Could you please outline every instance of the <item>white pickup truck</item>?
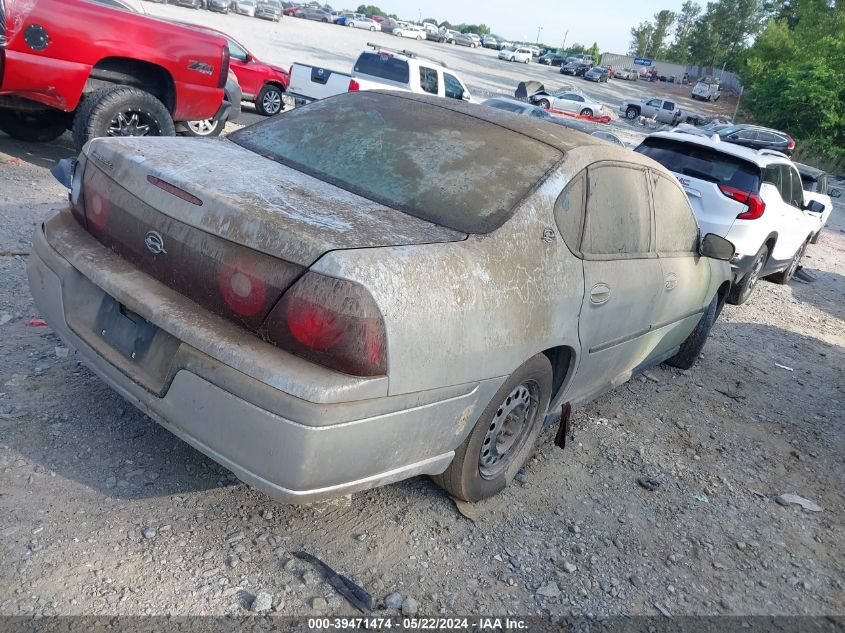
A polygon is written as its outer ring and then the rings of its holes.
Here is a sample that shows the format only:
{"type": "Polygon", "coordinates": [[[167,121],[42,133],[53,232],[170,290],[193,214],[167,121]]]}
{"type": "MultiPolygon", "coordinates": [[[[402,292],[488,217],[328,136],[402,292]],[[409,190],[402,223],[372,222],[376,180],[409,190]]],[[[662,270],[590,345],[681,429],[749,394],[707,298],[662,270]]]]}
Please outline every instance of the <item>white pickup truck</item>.
{"type": "Polygon", "coordinates": [[[411,51],[392,49],[369,43],[370,50],[362,52],[355,63],[350,74],[300,63],[293,63],[287,94],[294,98],[297,105],[351,91],[385,89],[403,91],[471,101],[472,97],[467,87],[455,72],[448,69],[444,63],[420,57],[411,51]]]}
{"type": "Polygon", "coordinates": [[[651,98],[640,100],[631,100],[623,102],[619,107],[619,111],[626,119],[635,119],[641,116],[648,118],[653,118],[657,121],[671,125],[676,125],[680,123],[701,124],[709,118],[705,115],[681,108],[678,104],[673,101],[659,98],[651,98]]]}
{"type": "Polygon", "coordinates": [[[691,98],[706,101],[718,101],[721,95],[721,87],[719,81],[706,76],[705,78],[698,81],[691,92],[691,98]]]}

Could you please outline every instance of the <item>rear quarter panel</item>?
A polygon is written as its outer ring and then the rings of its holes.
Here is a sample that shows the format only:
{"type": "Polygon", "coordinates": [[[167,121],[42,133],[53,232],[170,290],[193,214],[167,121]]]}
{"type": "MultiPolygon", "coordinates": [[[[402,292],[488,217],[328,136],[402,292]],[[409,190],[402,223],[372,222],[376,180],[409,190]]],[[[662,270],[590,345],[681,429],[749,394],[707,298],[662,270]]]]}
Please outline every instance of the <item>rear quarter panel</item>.
{"type": "Polygon", "coordinates": [[[160,20],[80,0],[7,0],[9,42],[7,49],[7,66],[1,89],[3,93],[14,93],[66,111],[75,110],[92,67],[106,57],[125,57],[152,63],[165,69],[173,79],[176,90],[176,100],[173,115],[176,120],[198,119],[213,116],[223,100],[223,88],[217,88],[224,40],[160,20]],[[26,28],[34,24],[40,25],[46,32],[51,42],[41,50],[35,50],[25,42],[26,28]]]}
{"type": "Polygon", "coordinates": [[[499,229],[487,235],[472,235],[463,242],[330,252],[311,268],[326,275],[356,280],[369,288],[384,315],[387,329],[390,394],[399,394],[509,375],[534,354],[562,344],[579,351],[577,322],[584,290],[582,262],[570,253],[556,229],[552,213],[553,205],[569,177],[564,171],[549,178],[536,192],[520,205],[513,217],[499,229]],[[557,237],[551,241],[543,240],[544,229],[552,228],[557,237]]]}

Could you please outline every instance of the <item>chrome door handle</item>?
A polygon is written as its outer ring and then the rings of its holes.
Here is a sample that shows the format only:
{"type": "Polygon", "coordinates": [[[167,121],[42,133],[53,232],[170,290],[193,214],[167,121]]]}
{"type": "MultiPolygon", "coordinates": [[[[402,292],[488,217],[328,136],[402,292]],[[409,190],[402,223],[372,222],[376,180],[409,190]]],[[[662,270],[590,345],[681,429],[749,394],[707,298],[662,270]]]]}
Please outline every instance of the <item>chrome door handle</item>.
{"type": "Polygon", "coordinates": [[[605,304],[610,298],[612,293],[610,287],[604,283],[599,283],[594,285],[590,292],[590,302],[597,305],[605,304]]]}

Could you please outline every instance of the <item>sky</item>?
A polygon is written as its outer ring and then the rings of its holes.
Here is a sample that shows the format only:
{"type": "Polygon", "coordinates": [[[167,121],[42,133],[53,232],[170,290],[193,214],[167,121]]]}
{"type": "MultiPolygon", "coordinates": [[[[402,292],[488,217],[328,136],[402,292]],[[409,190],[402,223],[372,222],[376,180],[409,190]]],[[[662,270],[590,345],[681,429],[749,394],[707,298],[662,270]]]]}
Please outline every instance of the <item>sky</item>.
{"type": "Polygon", "coordinates": [[[679,10],[684,0],[645,1],[633,2],[629,0],[601,0],[594,2],[566,0],[532,0],[525,2],[498,0],[475,1],[457,0],[371,0],[366,4],[374,4],[389,13],[395,13],[404,19],[435,18],[439,21],[447,20],[452,23],[487,24],[494,33],[512,39],[534,42],[537,37],[538,27],[542,27],[539,41],[560,47],[568,29],[567,44],[577,42],[587,46],[597,41],[601,52],[626,53],[630,40],[630,29],[662,9],[679,10]]]}

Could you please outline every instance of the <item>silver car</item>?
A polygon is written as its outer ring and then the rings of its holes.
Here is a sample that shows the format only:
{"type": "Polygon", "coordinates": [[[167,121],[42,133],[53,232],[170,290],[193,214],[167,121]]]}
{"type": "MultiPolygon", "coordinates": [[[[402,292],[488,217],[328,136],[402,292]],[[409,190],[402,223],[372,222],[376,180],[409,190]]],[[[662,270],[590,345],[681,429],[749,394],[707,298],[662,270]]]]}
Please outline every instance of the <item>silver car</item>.
{"type": "Polygon", "coordinates": [[[546,109],[563,111],[586,116],[602,116],[605,110],[604,105],[579,91],[570,89],[561,89],[554,92],[541,91],[531,95],[531,101],[535,104],[546,109]]]}
{"type": "Polygon", "coordinates": [[[268,495],[286,502],[308,502],[428,473],[456,497],[474,501],[500,492],[525,462],[549,411],[588,400],[627,380],[633,373],[663,360],[688,368],[700,352],[729,288],[730,271],[731,243],[712,235],[701,239],[684,190],[665,168],[648,158],[541,120],[436,97],[367,91],[322,100],[233,133],[227,139],[131,138],[96,139],[87,144],[70,177],[71,205],[37,228],[27,270],[31,291],[43,317],[104,381],[166,428],[268,495]]]}

